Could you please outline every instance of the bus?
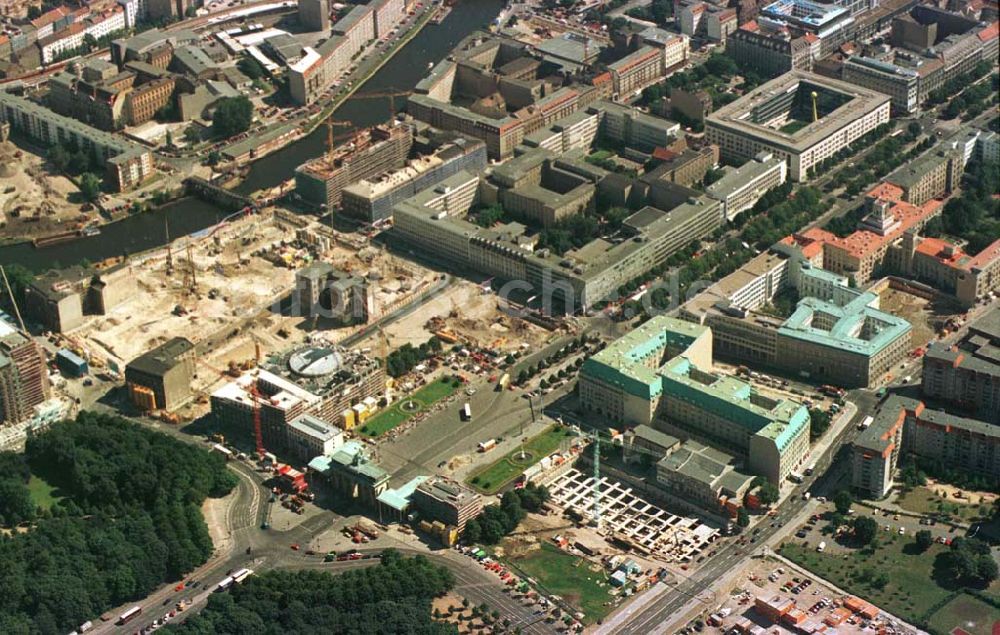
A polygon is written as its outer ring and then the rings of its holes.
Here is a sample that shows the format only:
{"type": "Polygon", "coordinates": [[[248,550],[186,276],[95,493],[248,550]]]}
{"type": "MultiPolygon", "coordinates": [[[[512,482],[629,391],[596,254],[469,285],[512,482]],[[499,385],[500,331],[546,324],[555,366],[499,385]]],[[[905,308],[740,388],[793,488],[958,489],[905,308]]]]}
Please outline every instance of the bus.
{"type": "Polygon", "coordinates": [[[231,587],[234,582],[234,578],[232,576],[228,576],[219,582],[216,588],[216,592],[221,592],[225,591],[231,587]]]}
{"type": "Polygon", "coordinates": [[[139,606],[134,606],[121,614],[117,622],[118,625],[122,625],[126,624],[137,617],[142,613],[142,608],[139,606]]]}
{"type": "Polygon", "coordinates": [[[465,421],[470,421],[472,417],[470,404],[466,402],[463,406],[461,412],[461,418],[465,421]]]}
{"type": "Polygon", "coordinates": [[[510,377],[509,373],[504,373],[500,378],[497,384],[497,390],[500,391],[507,389],[509,385],[510,381],[510,377]]]}
{"type": "Polygon", "coordinates": [[[233,583],[238,584],[242,583],[245,579],[254,573],[253,570],[247,568],[243,568],[238,571],[232,574],[233,583]]]}

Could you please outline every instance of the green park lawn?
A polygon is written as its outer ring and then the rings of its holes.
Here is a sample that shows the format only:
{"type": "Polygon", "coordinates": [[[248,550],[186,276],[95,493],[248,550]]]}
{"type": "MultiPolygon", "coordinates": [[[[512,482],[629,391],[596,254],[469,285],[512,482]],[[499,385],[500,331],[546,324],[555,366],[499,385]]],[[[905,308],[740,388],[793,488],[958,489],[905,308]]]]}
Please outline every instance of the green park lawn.
{"type": "MultiPolygon", "coordinates": [[[[910,535],[900,536],[895,533],[885,533],[880,530],[874,555],[865,555],[860,549],[851,549],[846,553],[837,545],[823,553],[818,553],[813,545],[785,543],[779,553],[837,586],[859,596],[912,623],[920,623],[928,618],[928,612],[948,599],[957,589],[943,586],[933,577],[933,567],[936,556],[947,547],[935,544],[924,553],[916,553],[913,549],[914,538],[910,535]],[[869,583],[876,573],[886,573],[889,581],[882,589],[874,588],[869,583]]],[[[995,583],[985,592],[999,598],[1000,583],[995,583]]]]}
{"type": "Polygon", "coordinates": [[[541,548],[510,560],[514,565],[541,585],[547,593],[561,596],[564,600],[584,613],[584,623],[591,624],[606,615],[614,608],[613,604],[604,606],[613,599],[608,592],[610,587],[603,569],[590,570],[591,563],[585,559],[566,553],[554,545],[544,542],[541,548]]]}
{"type": "Polygon", "coordinates": [[[468,483],[483,493],[490,495],[494,494],[520,475],[528,468],[537,463],[544,457],[558,450],[562,441],[568,438],[571,433],[565,428],[553,426],[526,442],[523,448],[526,454],[524,459],[520,458],[521,448],[515,449],[499,459],[483,468],[473,473],[468,483]]]}
{"type": "MultiPolygon", "coordinates": [[[[938,514],[945,512],[952,518],[967,522],[975,522],[980,516],[980,505],[968,505],[954,499],[945,500],[926,487],[921,486],[912,489],[899,498],[898,503],[903,509],[922,514],[938,514]]],[[[987,504],[985,508],[987,517],[989,517],[991,505],[987,504]]]]}
{"type": "Polygon", "coordinates": [[[970,594],[965,593],[958,595],[947,604],[933,614],[929,620],[928,625],[930,632],[942,635],[948,634],[956,627],[960,627],[972,635],[990,635],[995,632],[994,626],[1000,618],[1000,609],[995,607],[970,594]]]}
{"type": "Polygon", "coordinates": [[[56,488],[40,477],[33,474],[28,483],[28,489],[36,505],[44,509],[49,509],[63,497],[56,494],[56,488]]]}
{"type": "Polygon", "coordinates": [[[423,387],[410,396],[401,399],[367,421],[363,425],[360,429],[361,434],[371,437],[376,437],[400,425],[416,414],[428,408],[438,401],[451,395],[458,389],[452,377],[435,381],[423,387]],[[411,401],[418,403],[420,408],[411,412],[403,410],[400,406],[411,401]]]}

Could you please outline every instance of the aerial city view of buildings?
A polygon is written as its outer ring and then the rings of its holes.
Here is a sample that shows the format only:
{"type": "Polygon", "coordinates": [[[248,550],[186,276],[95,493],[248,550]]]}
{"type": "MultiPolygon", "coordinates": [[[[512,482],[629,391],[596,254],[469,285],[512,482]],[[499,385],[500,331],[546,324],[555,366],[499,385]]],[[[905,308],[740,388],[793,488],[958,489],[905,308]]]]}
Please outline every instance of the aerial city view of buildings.
{"type": "Polygon", "coordinates": [[[855,633],[995,635],[1000,625],[1000,32],[996,0],[586,0],[574,2],[475,0],[97,0],[86,2],[0,0],[0,527],[1,631],[35,633],[259,632],[654,633],[855,633]]]}

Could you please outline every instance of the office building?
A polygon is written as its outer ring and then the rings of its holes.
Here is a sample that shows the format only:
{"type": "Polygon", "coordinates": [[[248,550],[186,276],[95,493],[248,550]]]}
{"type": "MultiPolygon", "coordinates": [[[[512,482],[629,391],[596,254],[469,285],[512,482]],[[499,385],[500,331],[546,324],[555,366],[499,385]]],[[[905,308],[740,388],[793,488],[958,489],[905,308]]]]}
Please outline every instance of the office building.
{"type": "Polygon", "coordinates": [[[140,74],[130,69],[120,71],[110,63],[95,59],[87,61],[83,66],[79,75],[66,70],[56,74],[46,83],[49,91],[45,101],[53,111],[106,131],[117,131],[126,126],[138,125],[150,120],[158,110],[169,103],[176,81],[171,77],[157,77],[141,82],[140,74]]]}
{"type": "Polygon", "coordinates": [[[964,307],[971,307],[1000,288],[1000,239],[984,248],[976,255],[968,254],[960,247],[940,238],[921,237],[914,232],[905,234],[899,249],[903,252],[899,260],[902,264],[899,268],[900,272],[919,281],[928,283],[940,292],[951,295],[964,307]]]}
{"type": "Polygon", "coordinates": [[[767,153],[762,153],[738,168],[734,169],[727,169],[724,175],[705,190],[708,196],[720,202],[722,213],[726,221],[731,221],[742,212],[752,208],[757,201],[770,190],[783,184],[787,176],[787,166],[786,162],[767,153]]]}
{"type": "Polygon", "coordinates": [[[353,183],[372,178],[403,167],[409,155],[413,142],[413,129],[410,123],[393,121],[388,124],[363,130],[348,143],[303,164],[295,171],[296,191],[305,201],[320,208],[335,209],[340,206],[344,188],[353,183]]]}
{"type": "Polygon", "coordinates": [[[865,87],[890,96],[893,111],[898,114],[907,114],[916,112],[922,100],[919,88],[920,74],[914,70],[867,57],[853,55],[844,62],[842,76],[845,81],[865,87]]]}
{"type": "Polygon", "coordinates": [[[35,415],[36,408],[48,399],[50,387],[44,351],[28,334],[22,333],[5,320],[0,320],[0,425],[16,424],[26,421],[35,415]]]}
{"type": "Polygon", "coordinates": [[[817,58],[826,56],[836,50],[839,46],[853,37],[854,31],[854,19],[851,14],[851,9],[835,4],[828,4],[806,0],[778,0],[760,7],[757,23],[771,23],[774,28],[787,29],[794,38],[809,35],[815,36],[820,41],[820,53],[817,58]]]}
{"type": "Polygon", "coordinates": [[[662,487],[661,493],[677,506],[696,512],[706,510],[727,517],[741,507],[755,477],[736,468],[737,460],[731,455],[690,438],[656,463],[656,481],[662,487]]]}
{"type": "Polygon", "coordinates": [[[485,145],[481,140],[468,138],[459,135],[429,130],[426,138],[421,134],[415,137],[413,149],[419,156],[408,160],[402,168],[356,181],[342,190],[342,205],[344,214],[370,222],[380,221],[391,218],[394,206],[430,186],[461,171],[479,172],[489,164],[485,145]]]}
{"type": "MultiPolygon", "coordinates": [[[[696,239],[709,234],[722,223],[718,203],[704,196],[679,204],[667,211],[646,206],[625,220],[620,235],[631,239],[614,242],[599,239],[560,255],[547,250],[533,249],[534,241],[525,225],[516,222],[485,229],[464,218],[479,198],[479,178],[464,171],[396,206],[393,231],[401,239],[438,259],[506,280],[526,281],[536,292],[564,309],[573,310],[589,306],[615,292],[620,286],[664,262],[670,255],[696,239]]],[[[552,161],[553,168],[578,175],[603,172],[593,166],[567,158],[557,158],[552,161]]]]}
{"type": "Polygon", "coordinates": [[[287,435],[286,448],[291,455],[301,461],[307,462],[318,456],[331,456],[345,443],[344,434],[342,430],[310,414],[303,414],[290,422],[287,428],[287,435]]]}
{"type": "Polygon", "coordinates": [[[132,403],[144,411],[162,410],[172,411],[187,402],[192,396],[191,381],[195,371],[195,352],[193,343],[186,338],[177,336],[128,363],[125,369],[125,380],[132,403]]]}
{"type": "Polygon", "coordinates": [[[371,299],[367,279],[337,269],[328,263],[318,262],[296,272],[296,287],[298,291],[299,315],[324,317],[342,325],[363,324],[367,323],[371,312],[371,299]]]}
{"type": "Polygon", "coordinates": [[[438,521],[456,527],[459,532],[463,532],[467,521],[481,514],[483,507],[483,501],[481,496],[456,481],[440,476],[433,476],[419,484],[413,492],[412,501],[424,520],[438,521]]]}
{"type": "Polygon", "coordinates": [[[708,171],[718,164],[719,158],[718,147],[710,144],[697,148],[686,147],[679,152],[668,148],[656,148],[651,158],[659,164],[643,176],[641,180],[658,179],[667,181],[686,187],[693,187],[703,182],[708,171]]]}
{"type": "MultiPolygon", "coordinates": [[[[708,327],[660,315],[650,320],[587,360],[581,369],[579,385],[580,402],[584,408],[626,425],[648,425],[674,436],[701,441],[745,457],[748,470],[778,484],[805,459],[809,444],[809,413],[803,405],[785,400],[774,400],[756,392],[750,385],[735,378],[712,373],[712,330],[708,327]]],[[[665,466],[665,471],[683,472],[682,467],[692,457],[682,454],[665,466]]],[[[714,474],[721,477],[726,470],[713,470],[714,474]]],[[[692,446],[688,451],[704,456],[692,446]]]]}
{"type": "Polygon", "coordinates": [[[756,21],[750,21],[743,24],[728,37],[726,52],[737,64],[741,69],[755,72],[763,77],[774,78],[792,70],[813,71],[813,61],[819,59],[819,38],[812,34],[793,37],[786,28],[769,29],[767,21],[762,25],[756,21]]]}
{"type": "Polygon", "coordinates": [[[879,295],[851,288],[847,278],[818,267],[810,258],[818,259],[813,246],[802,247],[786,238],[681,306],[680,317],[712,327],[718,356],[733,361],[770,367],[814,381],[846,386],[870,386],[880,383],[886,374],[909,353],[912,328],[908,322],[878,309],[879,295]],[[792,314],[785,320],[761,311],[780,291],[795,288],[800,298],[792,314]]]}
{"type": "Polygon", "coordinates": [[[142,183],[153,174],[154,167],[151,153],[145,147],[51,111],[26,99],[0,90],[0,122],[10,123],[12,132],[21,134],[45,145],[50,145],[71,140],[75,141],[79,147],[90,148],[106,163],[106,177],[110,185],[120,191],[128,190],[142,183]]]}
{"type": "Polygon", "coordinates": [[[890,97],[868,89],[802,71],[792,71],[762,85],[735,101],[715,111],[706,118],[706,137],[709,142],[718,145],[723,159],[738,164],[749,160],[762,151],[789,162],[789,179],[796,181],[808,180],[815,165],[889,120],[890,97]]]}
{"type": "Polygon", "coordinates": [[[661,51],[651,46],[643,46],[643,47],[619,60],[608,65],[608,69],[612,75],[615,93],[622,99],[638,93],[643,89],[663,78],[665,73],[664,57],[661,51]]]}

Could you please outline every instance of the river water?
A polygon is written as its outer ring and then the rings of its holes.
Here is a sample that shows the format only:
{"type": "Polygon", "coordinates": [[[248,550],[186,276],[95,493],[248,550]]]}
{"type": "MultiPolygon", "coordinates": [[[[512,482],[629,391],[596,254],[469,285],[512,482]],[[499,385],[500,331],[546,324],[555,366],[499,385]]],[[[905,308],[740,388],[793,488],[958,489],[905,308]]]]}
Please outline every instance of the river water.
{"type": "MultiPolygon", "coordinates": [[[[223,210],[199,199],[185,198],[165,205],[153,211],[132,216],[104,226],[100,235],[36,249],[29,242],[0,247],[0,264],[20,264],[34,271],[42,271],[76,264],[84,260],[94,262],[126,253],[135,253],[166,244],[167,227],[165,221],[169,216],[169,236],[175,238],[202,229],[219,221],[225,215],[223,210]]],[[[476,29],[484,27],[498,15],[504,4],[504,0],[460,0],[441,25],[428,24],[360,88],[358,92],[375,92],[389,89],[410,90],[426,75],[430,63],[437,63],[447,55],[460,40],[476,29]]],[[[324,152],[326,143],[326,128],[321,126],[308,136],[252,164],[247,177],[236,190],[245,193],[273,186],[293,176],[295,167],[324,152]]],[[[389,99],[350,99],[334,112],[337,120],[348,121],[361,128],[385,122],[390,116],[389,99]]],[[[400,109],[405,100],[398,98],[395,107],[400,109]]]]}

